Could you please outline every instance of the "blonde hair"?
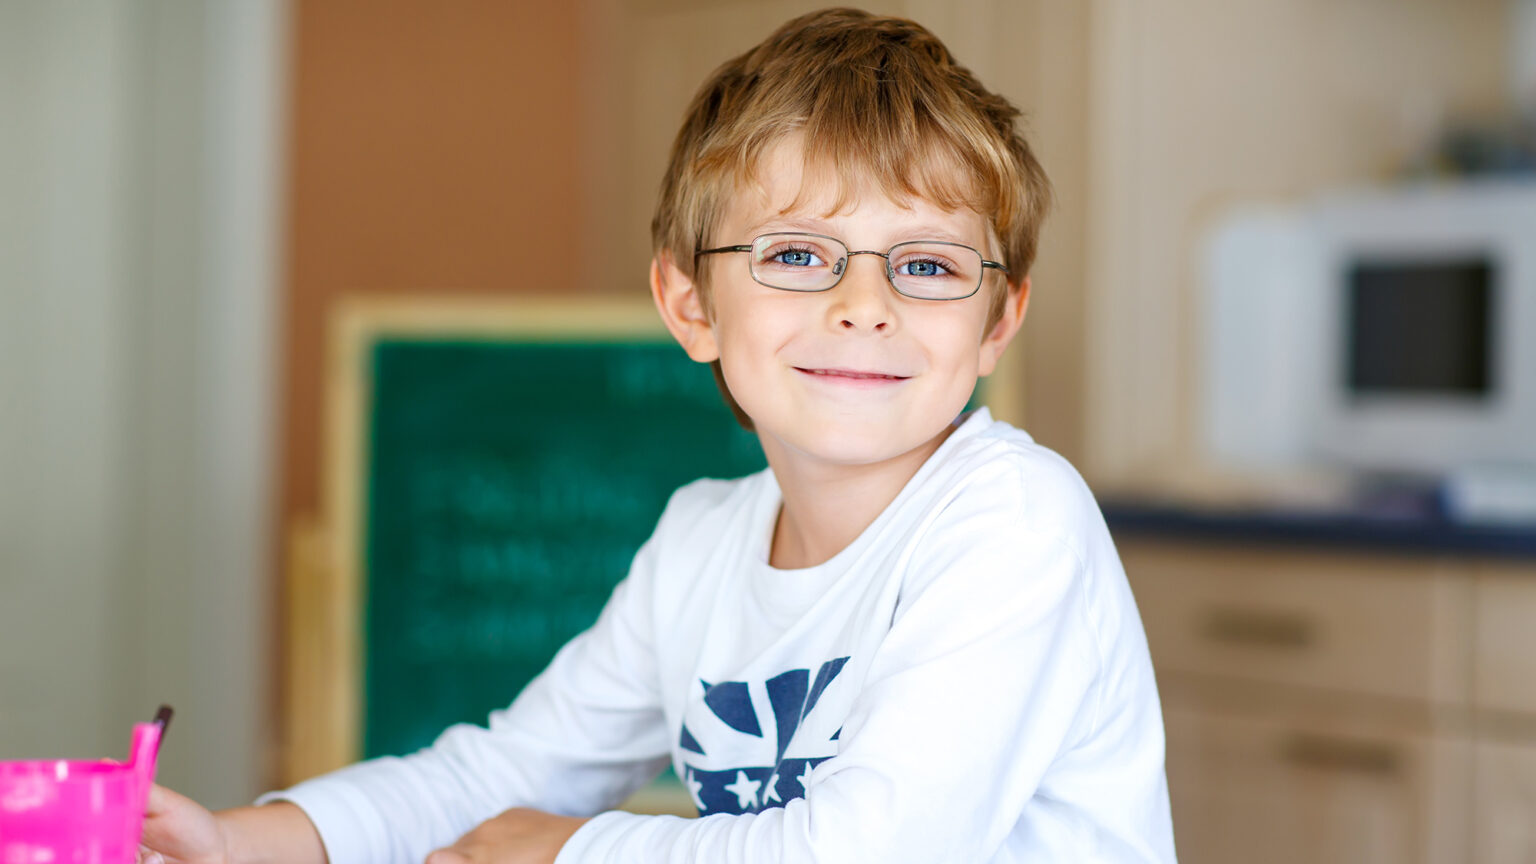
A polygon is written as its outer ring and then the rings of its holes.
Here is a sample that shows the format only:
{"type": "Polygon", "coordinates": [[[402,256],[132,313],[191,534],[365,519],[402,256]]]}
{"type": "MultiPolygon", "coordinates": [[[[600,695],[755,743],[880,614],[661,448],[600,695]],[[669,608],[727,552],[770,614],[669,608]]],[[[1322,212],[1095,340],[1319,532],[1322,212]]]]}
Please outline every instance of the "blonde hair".
{"type": "MultiPolygon", "coordinates": [[[[846,179],[865,180],[895,202],[917,197],[948,210],[968,208],[984,215],[993,231],[1012,285],[1022,282],[1035,258],[1039,230],[1052,199],[1049,181],[1015,124],[1021,112],[1004,98],[985,89],[933,34],[914,21],[835,7],[789,20],[759,45],[717,68],[694,97],[674,142],[652,222],[653,249],[695,282],[707,313],[711,309],[707,281],[696,265],[696,252],[708,247],[731,194],[755,178],[761,157],[770,146],[793,134],[801,136],[805,164],[834,168],[834,175],[845,179],[831,211],[845,207],[856,185],[846,179]]],[[[729,394],[716,361],[714,373],[727,402],[745,428],[752,424],[729,394]]],[[[987,330],[1000,318],[1007,290],[994,292],[987,330]]]]}

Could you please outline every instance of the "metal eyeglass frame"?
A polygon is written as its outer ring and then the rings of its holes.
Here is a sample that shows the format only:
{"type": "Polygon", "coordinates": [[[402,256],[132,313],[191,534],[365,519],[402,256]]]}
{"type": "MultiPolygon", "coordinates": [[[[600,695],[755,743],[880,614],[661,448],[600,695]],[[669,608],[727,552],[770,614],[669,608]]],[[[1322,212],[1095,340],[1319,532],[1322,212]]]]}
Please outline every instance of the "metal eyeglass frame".
{"type": "Polygon", "coordinates": [[[912,299],[942,302],[967,299],[979,291],[987,269],[995,269],[1006,275],[1009,271],[1003,263],[988,260],[975,248],[958,242],[935,240],[904,241],[893,245],[884,252],[873,250],[851,250],[844,241],[834,237],[807,232],[771,232],[753,238],[750,244],[719,247],[695,252],[695,262],[700,256],[721,253],[752,252],[758,241],[764,237],[805,237],[833,241],[848,251],[845,258],[834,266],[835,280],[824,288],[788,288],[768,283],[758,278],[755,267],[749,262],[749,273],[755,282],[773,289],[798,293],[821,293],[836,287],[847,272],[847,260],[856,255],[866,254],[875,255],[884,259],[887,282],[898,294],[912,299]],[[890,261],[890,253],[901,246],[918,245],[942,245],[963,248],[975,253],[981,261],[982,269],[976,284],[970,292],[964,295],[952,297],[924,297],[904,292],[896,283],[896,275],[890,261]]]}

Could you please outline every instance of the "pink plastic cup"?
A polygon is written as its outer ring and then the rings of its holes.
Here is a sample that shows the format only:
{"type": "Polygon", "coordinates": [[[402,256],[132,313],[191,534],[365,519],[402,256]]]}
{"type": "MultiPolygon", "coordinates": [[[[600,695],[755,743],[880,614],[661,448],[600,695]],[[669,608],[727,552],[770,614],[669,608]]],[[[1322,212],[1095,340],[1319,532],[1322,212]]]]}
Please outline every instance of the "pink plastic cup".
{"type": "Polygon", "coordinates": [[[129,762],[53,760],[0,762],[0,864],[132,864],[136,860],[149,790],[152,783],[162,727],[152,723],[135,725],[129,762]]]}

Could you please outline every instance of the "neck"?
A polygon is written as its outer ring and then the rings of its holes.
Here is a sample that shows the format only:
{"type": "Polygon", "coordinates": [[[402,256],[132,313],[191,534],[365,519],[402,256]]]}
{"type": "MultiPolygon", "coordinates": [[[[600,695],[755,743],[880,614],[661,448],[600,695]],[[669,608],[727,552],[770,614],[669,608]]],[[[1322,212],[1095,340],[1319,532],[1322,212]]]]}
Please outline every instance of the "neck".
{"type": "Polygon", "coordinates": [[[774,531],[769,558],[770,566],[782,569],[805,568],[826,562],[847,547],[879,516],[956,427],[951,426],[921,446],[884,462],[866,465],[848,465],[819,461],[791,451],[767,436],[759,436],[782,493],[782,505],[774,531]]]}

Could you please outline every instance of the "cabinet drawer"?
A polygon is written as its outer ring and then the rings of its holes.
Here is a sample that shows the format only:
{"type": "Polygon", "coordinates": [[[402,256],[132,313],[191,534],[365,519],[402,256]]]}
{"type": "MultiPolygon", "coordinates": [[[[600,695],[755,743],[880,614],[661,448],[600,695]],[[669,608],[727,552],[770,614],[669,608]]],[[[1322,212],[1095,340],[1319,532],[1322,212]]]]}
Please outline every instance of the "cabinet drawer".
{"type": "Polygon", "coordinates": [[[1536,859],[1536,827],[1530,815],[1536,810],[1536,744],[1489,741],[1478,741],[1475,750],[1475,784],[1472,802],[1473,862],[1477,864],[1528,864],[1536,859]]]}
{"type": "Polygon", "coordinates": [[[1470,785],[1470,746],[1465,739],[1395,733],[1359,726],[1344,726],[1292,717],[1212,713],[1171,708],[1167,712],[1167,774],[1179,859],[1184,864],[1293,864],[1461,864],[1466,861],[1466,800],[1470,785]]]}
{"type": "Polygon", "coordinates": [[[1442,562],[1428,559],[1203,547],[1141,541],[1122,544],[1122,556],[1144,623],[1154,664],[1159,673],[1196,673],[1381,696],[1458,704],[1466,700],[1469,661],[1470,584],[1442,562]]]}
{"type": "Polygon", "coordinates": [[[1536,714],[1536,565],[1483,565],[1476,580],[1473,698],[1477,708],[1536,714]]]}

